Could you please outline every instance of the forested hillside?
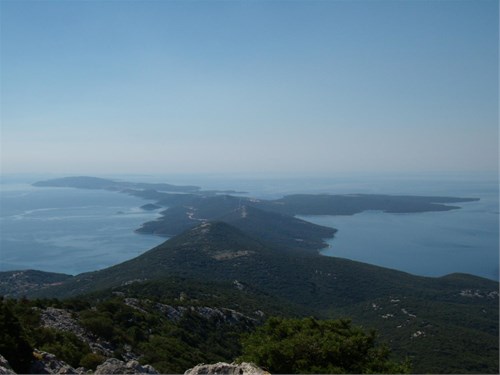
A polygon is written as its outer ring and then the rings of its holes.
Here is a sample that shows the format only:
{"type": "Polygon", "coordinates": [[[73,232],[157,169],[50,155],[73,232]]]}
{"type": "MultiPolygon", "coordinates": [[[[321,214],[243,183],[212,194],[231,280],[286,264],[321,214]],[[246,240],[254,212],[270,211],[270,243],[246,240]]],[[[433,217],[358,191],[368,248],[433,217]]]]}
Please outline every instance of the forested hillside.
{"type": "Polygon", "coordinates": [[[199,299],[214,307],[215,293],[199,293],[199,285],[217,285],[225,291],[219,294],[218,307],[235,309],[251,315],[253,310],[267,310],[267,315],[296,316],[313,315],[319,318],[351,318],[354,323],[378,330],[380,335],[391,347],[400,360],[409,357],[416,372],[440,372],[446,369],[456,372],[496,372],[498,367],[498,284],[486,279],[465,275],[452,275],[441,278],[420,277],[397,271],[339,258],[327,257],[304,250],[289,250],[285,255],[282,247],[258,240],[223,222],[206,222],[131,260],[104,270],[71,277],[57,285],[32,292],[29,296],[66,298],[109,290],[135,298],[180,298],[174,294],[187,287],[191,285],[199,299]]]}

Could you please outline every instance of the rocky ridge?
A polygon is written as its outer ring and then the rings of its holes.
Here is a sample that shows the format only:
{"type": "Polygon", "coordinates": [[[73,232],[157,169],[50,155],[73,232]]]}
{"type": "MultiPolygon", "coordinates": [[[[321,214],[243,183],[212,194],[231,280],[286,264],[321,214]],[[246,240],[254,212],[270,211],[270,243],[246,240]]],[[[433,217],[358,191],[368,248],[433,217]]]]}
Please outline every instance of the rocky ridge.
{"type": "Polygon", "coordinates": [[[215,364],[201,364],[194,367],[186,371],[183,375],[200,375],[204,374],[209,375],[263,375],[269,374],[269,372],[265,371],[253,364],[244,362],[240,364],[234,363],[229,364],[224,362],[220,362],[215,364]]]}
{"type": "MultiPolygon", "coordinates": [[[[57,359],[55,355],[43,351],[35,350],[34,355],[36,359],[32,364],[30,373],[35,374],[94,374],[98,375],[115,374],[159,374],[153,366],[149,365],[141,365],[137,360],[123,361],[114,358],[110,358],[96,368],[95,373],[82,367],[75,369],[63,361],[57,359]]],[[[185,371],[184,375],[214,375],[218,374],[223,375],[269,375],[270,373],[262,369],[251,363],[244,362],[239,364],[233,363],[218,362],[214,364],[200,364],[192,368],[185,371]]],[[[0,374],[6,374],[7,375],[16,374],[12,369],[6,359],[0,355],[0,374]]]]}
{"type": "MultiPolygon", "coordinates": [[[[155,368],[150,365],[140,365],[137,360],[122,361],[115,358],[110,358],[97,367],[95,372],[81,367],[75,369],[64,361],[60,360],[53,354],[41,351],[35,349],[34,354],[35,359],[32,364],[30,370],[30,374],[102,374],[158,374],[155,368]]],[[[12,369],[6,359],[0,355],[0,374],[16,374],[12,369]]]]}
{"type": "Polygon", "coordinates": [[[138,361],[132,360],[127,362],[121,361],[115,358],[110,358],[96,368],[95,374],[159,374],[152,366],[148,365],[140,365],[138,361]]]}
{"type": "MultiPolygon", "coordinates": [[[[40,309],[40,322],[41,326],[73,334],[79,339],[88,345],[92,352],[99,354],[107,359],[95,369],[95,374],[135,374],[139,373],[156,374],[156,370],[150,365],[140,365],[138,361],[139,357],[129,345],[122,346],[121,359],[113,358],[116,346],[88,331],[78,322],[78,313],[66,309],[51,307],[40,309]]],[[[217,325],[238,325],[243,324],[249,326],[255,325],[259,320],[243,314],[235,310],[227,308],[219,308],[204,306],[173,306],[144,299],[125,297],[122,303],[144,314],[159,313],[172,322],[178,322],[188,314],[197,314],[201,319],[215,321],[217,325]]],[[[93,372],[83,367],[74,368],[52,354],[36,350],[34,354],[35,359],[30,372],[38,374],[89,374],[93,372]]],[[[258,373],[246,371],[251,368],[239,366],[235,374],[247,373],[251,374],[258,373]]],[[[230,371],[227,366],[235,366],[226,364],[215,371],[230,371]]],[[[258,311],[255,316],[262,319],[263,313],[258,311]]]]}
{"type": "Polygon", "coordinates": [[[116,348],[110,343],[92,334],[79,325],[76,320],[72,317],[71,312],[63,309],[49,307],[41,311],[40,317],[42,326],[66,332],[72,333],[89,346],[92,352],[100,354],[107,357],[111,357],[116,348]]]}
{"type": "Polygon", "coordinates": [[[8,361],[0,354],[0,374],[15,374],[8,361]]]}
{"type": "MultiPolygon", "coordinates": [[[[146,301],[135,298],[125,298],[124,302],[126,305],[144,313],[151,307],[147,306],[152,304],[152,308],[156,311],[160,312],[165,315],[168,319],[174,322],[178,322],[186,313],[195,313],[208,320],[211,319],[216,319],[222,323],[229,324],[237,324],[243,322],[253,324],[258,320],[231,309],[225,308],[215,308],[204,306],[178,306],[176,307],[169,305],[158,303],[153,304],[149,301],[146,301]]],[[[262,316],[256,312],[256,313],[260,318],[262,316]]]]}
{"type": "Polygon", "coordinates": [[[82,374],[86,372],[86,369],[82,368],[76,369],[71,366],[65,362],[59,359],[53,354],[41,351],[35,349],[34,354],[35,359],[31,366],[30,373],[35,374],[82,374]]]}

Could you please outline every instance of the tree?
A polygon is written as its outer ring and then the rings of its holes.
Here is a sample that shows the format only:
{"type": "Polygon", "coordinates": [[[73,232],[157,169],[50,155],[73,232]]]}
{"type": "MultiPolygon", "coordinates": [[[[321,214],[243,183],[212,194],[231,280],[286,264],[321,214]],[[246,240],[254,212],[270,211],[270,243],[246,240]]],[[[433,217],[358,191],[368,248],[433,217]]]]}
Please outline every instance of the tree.
{"type": "Polygon", "coordinates": [[[390,352],[387,347],[376,345],[376,334],[372,331],[366,333],[359,327],[353,326],[349,320],[317,320],[313,318],[297,319],[271,318],[253,333],[248,335],[242,340],[243,354],[239,360],[251,362],[268,369],[272,373],[359,373],[409,373],[409,363],[397,363],[389,359],[390,352]]]}
{"type": "Polygon", "coordinates": [[[18,319],[13,312],[7,301],[5,301],[0,296],[0,353],[7,359],[14,370],[18,373],[28,373],[33,357],[33,349],[28,342],[26,338],[25,333],[18,319]]]}

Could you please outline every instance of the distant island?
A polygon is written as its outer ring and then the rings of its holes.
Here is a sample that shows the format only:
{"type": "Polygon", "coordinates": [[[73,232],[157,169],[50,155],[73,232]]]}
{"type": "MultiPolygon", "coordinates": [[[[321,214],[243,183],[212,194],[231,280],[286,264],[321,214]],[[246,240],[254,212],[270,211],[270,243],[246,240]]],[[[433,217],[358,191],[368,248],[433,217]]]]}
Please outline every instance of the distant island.
{"type": "Polygon", "coordinates": [[[189,192],[198,191],[200,188],[196,186],[178,186],[162,183],[154,184],[156,183],[141,183],[117,181],[108,179],[85,176],[77,176],[75,177],[69,177],[53,179],[45,181],[40,181],[33,184],[33,186],[40,187],[67,187],[87,189],[97,189],[118,191],[130,188],[131,189],[153,189],[161,191],[180,192],[189,192]]]}
{"type": "Polygon", "coordinates": [[[88,176],[75,176],[73,177],[67,177],[35,182],[32,186],[41,187],[65,187],[87,189],[92,189],[116,191],[125,191],[128,189],[135,189],[165,192],[188,193],[213,194],[221,193],[232,194],[243,194],[246,192],[239,192],[232,190],[227,190],[221,191],[217,190],[209,191],[201,191],[199,186],[183,186],[175,185],[164,183],[148,183],[136,182],[120,181],[88,176]]]}
{"type": "Polygon", "coordinates": [[[296,218],[295,215],[351,215],[369,210],[376,210],[391,213],[410,213],[453,210],[461,208],[449,204],[465,202],[478,201],[478,198],[471,198],[368,194],[344,194],[340,195],[322,194],[300,194],[288,195],[276,200],[267,200],[231,195],[243,193],[231,190],[217,191],[218,190],[204,191],[198,186],[180,186],[162,183],[145,183],[118,181],[93,177],[79,176],[40,181],[32,185],[42,187],[64,187],[111,190],[136,196],[156,202],[141,207],[147,210],[165,208],[157,220],[147,222],[137,229],[138,233],[166,236],[175,236],[206,221],[222,221],[263,240],[272,241],[285,249],[296,249],[319,250],[327,246],[325,239],[331,238],[336,234],[336,229],[318,225],[296,218]]]}

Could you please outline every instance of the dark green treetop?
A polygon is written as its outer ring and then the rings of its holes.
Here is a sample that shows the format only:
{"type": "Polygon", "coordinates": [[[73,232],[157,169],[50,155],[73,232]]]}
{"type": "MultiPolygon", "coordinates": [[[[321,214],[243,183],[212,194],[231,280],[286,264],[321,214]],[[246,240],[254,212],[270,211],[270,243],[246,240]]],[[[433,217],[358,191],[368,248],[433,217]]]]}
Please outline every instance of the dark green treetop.
{"type": "Polygon", "coordinates": [[[375,331],[365,332],[361,327],[353,326],[349,320],[317,320],[313,318],[296,319],[270,318],[266,323],[243,340],[243,354],[240,359],[251,362],[268,369],[272,373],[285,373],[289,374],[300,373],[326,373],[333,374],[358,373],[410,373],[409,363],[400,363],[389,360],[390,351],[383,345],[377,345],[375,331]]]}

